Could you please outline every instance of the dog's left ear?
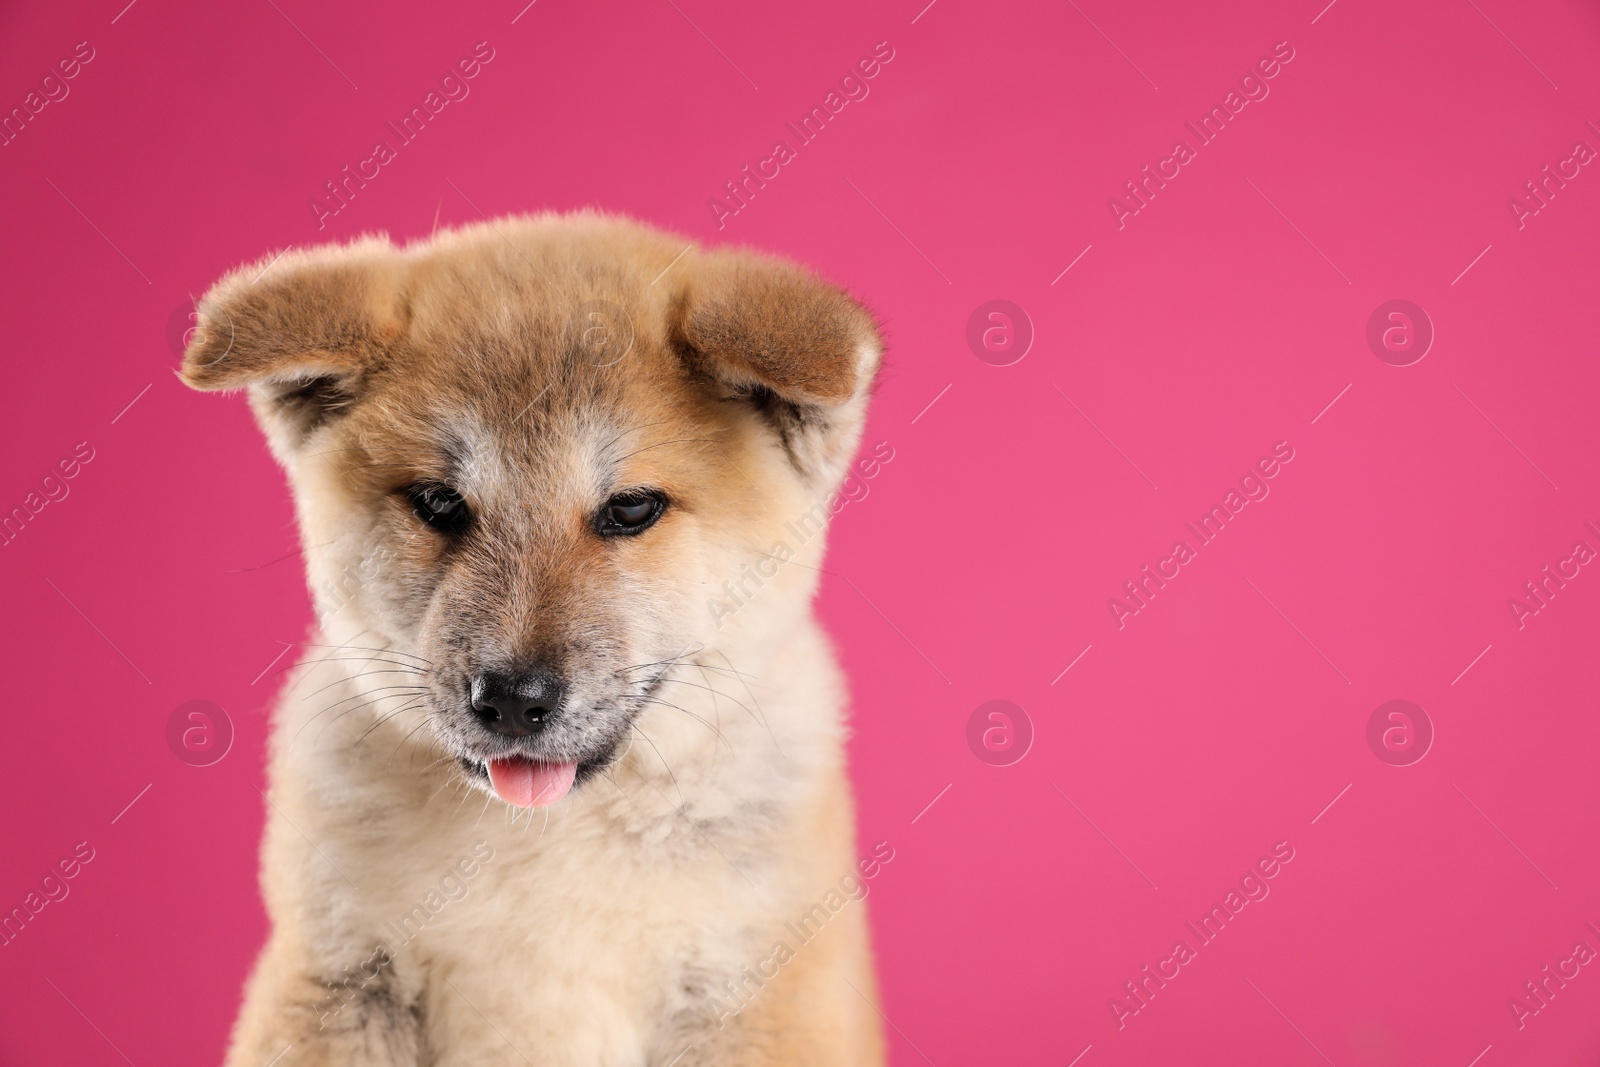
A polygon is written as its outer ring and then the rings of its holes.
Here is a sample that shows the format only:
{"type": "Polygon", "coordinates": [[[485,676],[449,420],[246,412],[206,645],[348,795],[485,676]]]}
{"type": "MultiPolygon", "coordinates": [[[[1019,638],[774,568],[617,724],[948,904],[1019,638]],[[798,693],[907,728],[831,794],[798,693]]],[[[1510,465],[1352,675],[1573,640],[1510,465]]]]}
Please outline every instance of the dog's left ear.
{"type": "Polygon", "coordinates": [[[674,341],[692,369],[709,379],[725,398],[749,402],[776,432],[792,463],[805,475],[827,485],[841,477],[858,441],[870,389],[881,359],[882,341],[871,314],[849,295],[799,267],[746,252],[720,250],[696,256],[685,271],[674,341]]]}
{"type": "Polygon", "coordinates": [[[284,254],[281,258],[234,271],[215,284],[197,304],[198,324],[185,351],[180,378],[201,391],[247,389],[259,424],[282,459],[287,459],[311,433],[360,398],[365,380],[408,331],[408,316],[401,262],[386,239],[366,239],[347,246],[331,246],[284,254]]]}

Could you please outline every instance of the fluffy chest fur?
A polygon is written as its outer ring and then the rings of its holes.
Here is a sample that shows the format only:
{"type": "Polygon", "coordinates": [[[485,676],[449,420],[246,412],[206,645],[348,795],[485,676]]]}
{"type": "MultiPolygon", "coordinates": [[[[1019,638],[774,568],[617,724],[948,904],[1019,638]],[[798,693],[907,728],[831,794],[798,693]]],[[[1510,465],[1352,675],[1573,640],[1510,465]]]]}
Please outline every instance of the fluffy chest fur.
{"type": "MultiPolygon", "coordinates": [[[[842,764],[841,686],[824,638],[808,624],[765,658],[738,660],[753,672],[714,662],[665,688],[664,703],[639,718],[635,741],[603,779],[556,808],[520,811],[464,786],[451,762],[416,737],[416,714],[389,674],[354,677],[374,669],[355,632],[320,642],[282,698],[275,726],[272,798],[264,856],[264,885],[273,913],[304,923],[304,929],[277,932],[313,946],[325,988],[314,1006],[319,1032],[390,1027],[396,1004],[408,1004],[430,1064],[557,1063],[616,1065],[667,1063],[687,1048],[712,1045],[761,1002],[776,944],[798,953],[830,951],[807,943],[815,929],[792,924],[855,869],[842,764]]],[[[864,901],[848,898],[851,923],[864,918],[864,901]]]]}

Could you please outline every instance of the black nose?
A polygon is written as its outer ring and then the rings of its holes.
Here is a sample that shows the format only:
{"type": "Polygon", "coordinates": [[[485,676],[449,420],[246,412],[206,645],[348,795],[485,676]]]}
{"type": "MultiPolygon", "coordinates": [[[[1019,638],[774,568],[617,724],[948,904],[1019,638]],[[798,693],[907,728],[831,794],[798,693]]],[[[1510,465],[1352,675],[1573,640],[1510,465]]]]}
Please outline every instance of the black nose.
{"type": "Polygon", "coordinates": [[[559,708],[563,693],[561,684],[554,674],[541,668],[534,668],[517,675],[495,672],[480,673],[472,680],[471,699],[473,711],[488,729],[503,736],[522,737],[538,733],[559,708]]]}

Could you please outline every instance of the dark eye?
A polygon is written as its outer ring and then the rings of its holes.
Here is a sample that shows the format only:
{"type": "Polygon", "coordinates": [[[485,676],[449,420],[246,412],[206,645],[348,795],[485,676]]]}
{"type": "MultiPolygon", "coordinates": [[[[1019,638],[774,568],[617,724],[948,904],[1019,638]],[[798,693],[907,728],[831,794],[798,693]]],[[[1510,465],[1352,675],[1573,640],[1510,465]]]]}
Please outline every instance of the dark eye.
{"type": "Polygon", "coordinates": [[[471,512],[463,498],[455,489],[440,483],[420,483],[405,489],[405,494],[418,518],[430,526],[443,532],[453,534],[463,532],[472,519],[471,512]]]}
{"type": "Polygon", "coordinates": [[[600,511],[596,518],[596,529],[604,536],[626,536],[640,533],[655,523],[666,508],[666,495],[657,490],[640,490],[627,491],[614,495],[600,511]]]}

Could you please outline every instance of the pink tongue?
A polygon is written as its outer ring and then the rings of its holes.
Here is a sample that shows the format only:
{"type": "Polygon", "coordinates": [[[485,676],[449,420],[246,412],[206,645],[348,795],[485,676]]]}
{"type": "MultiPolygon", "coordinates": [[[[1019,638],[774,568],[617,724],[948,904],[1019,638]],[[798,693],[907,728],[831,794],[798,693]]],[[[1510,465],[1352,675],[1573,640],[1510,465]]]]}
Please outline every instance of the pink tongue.
{"type": "Polygon", "coordinates": [[[540,763],[518,756],[489,760],[488,771],[495,791],[504,802],[521,807],[539,807],[554,804],[568,793],[575,779],[576,763],[540,763]]]}

